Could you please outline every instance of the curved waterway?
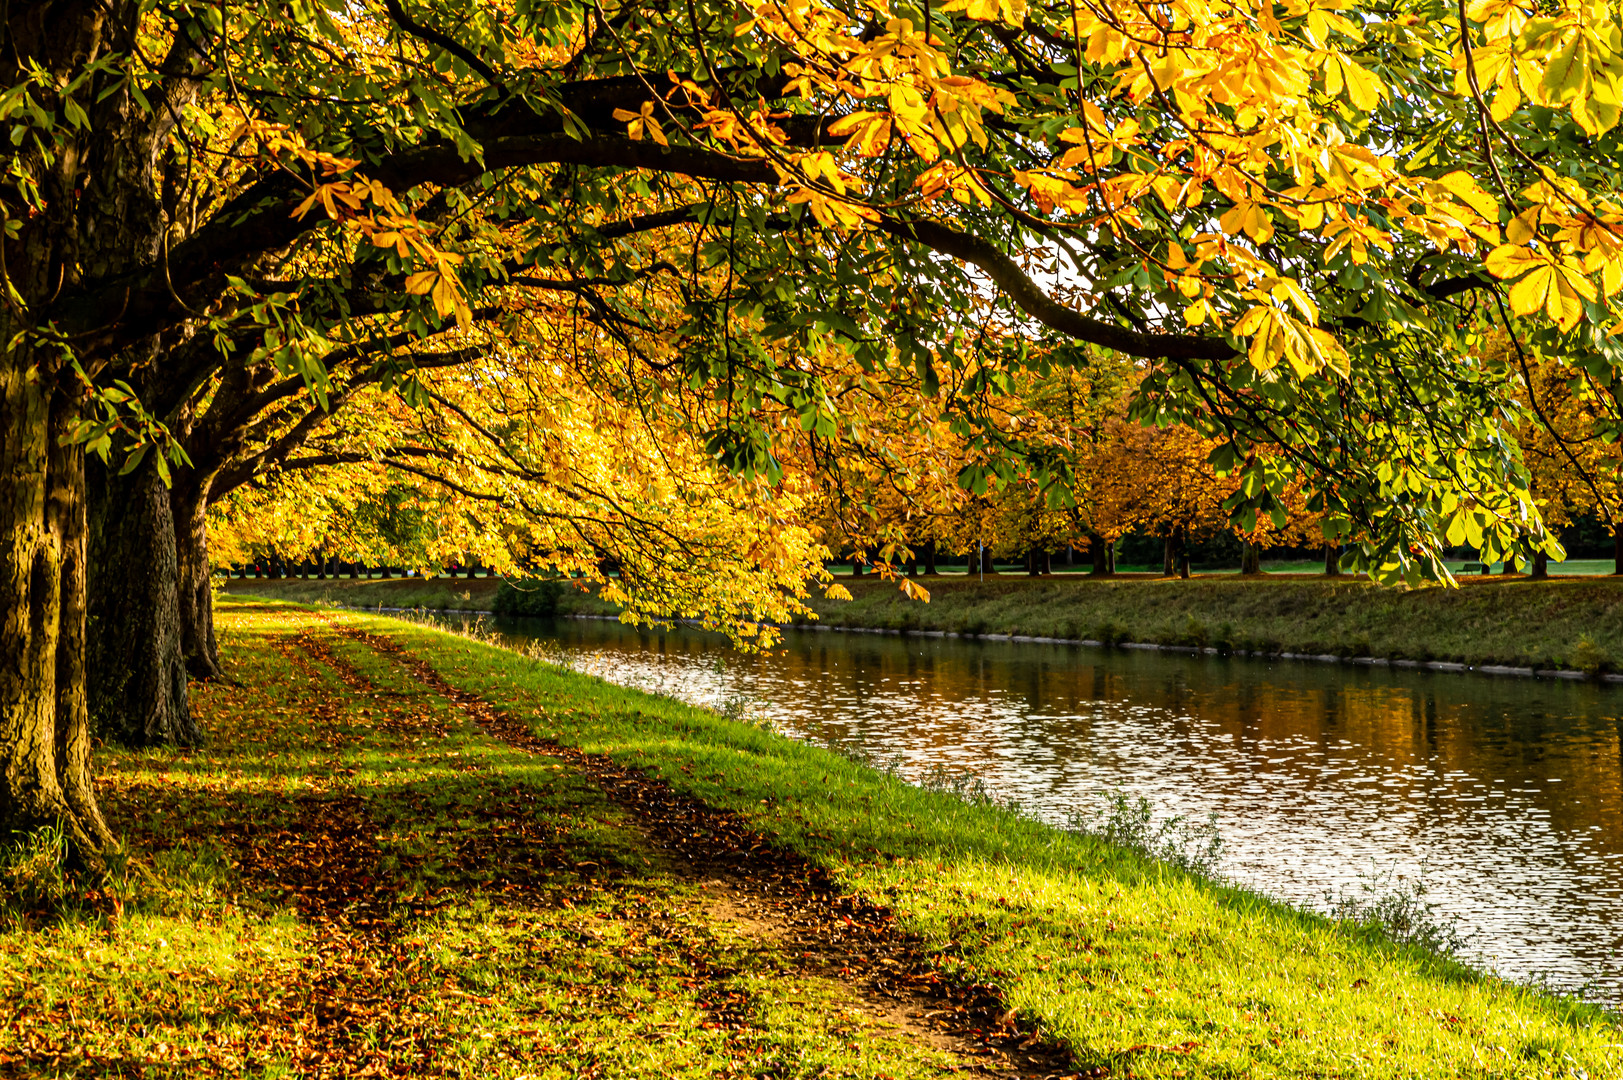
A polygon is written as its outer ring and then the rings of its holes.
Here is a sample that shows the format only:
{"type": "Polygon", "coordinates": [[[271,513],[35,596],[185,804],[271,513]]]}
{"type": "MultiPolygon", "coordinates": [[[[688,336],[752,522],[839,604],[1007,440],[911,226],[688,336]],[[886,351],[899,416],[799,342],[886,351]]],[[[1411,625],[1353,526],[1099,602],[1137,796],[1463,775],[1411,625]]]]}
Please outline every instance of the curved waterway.
{"type": "Polygon", "coordinates": [[[1163,814],[1214,815],[1225,842],[1223,872],[1268,894],[1319,909],[1336,890],[1358,891],[1373,873],[1422,879],[1441,911],[1459,916],[1471,958],[1514,978],[1534,978],[1616,1004],[1623,994],[1623,689],[1583,683],[1375,669],[1300,662],[1205,658],[1074,646],[810,631],[789,632],[781,650],[767,656],[740,655],[719,636],[685,628],[661,634],[597,620],[500,620],[496,628],[516,642],[545,641],[581,670],[701,704],[739,702],[797,737],[862,746],[883,759],[899,755],[903,774],[915,777],[933,766],[972,771],[993,789],[1054,823],[1101,805],[1107,789],[1147,796],[1163,814]]]}

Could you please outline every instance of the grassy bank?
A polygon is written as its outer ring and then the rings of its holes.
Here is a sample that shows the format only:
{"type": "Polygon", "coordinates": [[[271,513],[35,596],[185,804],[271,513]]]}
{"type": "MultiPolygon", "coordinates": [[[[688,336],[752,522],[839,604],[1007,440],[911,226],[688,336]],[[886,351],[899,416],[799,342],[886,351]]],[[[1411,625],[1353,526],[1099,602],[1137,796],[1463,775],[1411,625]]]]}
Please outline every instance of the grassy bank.
{"type": "Polygon", "coordinates": [[[1123,851],[898,781],[837,756],[701,710],[610,685],[424,627],[364,615],[327,616],[267,602],[226,601],[218,617],[233,684],[198,688],[198,706],[212,737],[204,750],[104,753],[107,804],[152,873],[80,901],[80,913],[41,920],[11,914],[0,947],[0,1042],[0,1075],[824,1076],[925,1077],[984,1067],[1002,1075],[1189,1076],[1623,1076],[1623,1032],[1598,1010],[1475,975],[1448,962],[1153,865],[1123,851]]]}
{"type": "Polygon", "coordinates": [[[1558,578],[1540,582],[1519,578],[1462,578],[1460,587],[1394,591],[1351,579],[1199,577],[1188,580],[1153,578],[1094,580],[1069,576],[1037,579],[1010,576],[980,581],[948,577],[923,579],[933,596],[929,605],[910,601],[893,586],[873,580],[841,579],[854,595],[851,602],[820,600],[815,605],[825,626],[1004,634],[1213,647],[1269,653],[1288,652],[1588,670],[1623,667],[1623,582],[1607,578],[1558,578]]]}
{"type": "MultiPolygon", "coordinates": [[[[1522,577],[1461,577],[1459,588],[1385,589],[1354,579],[1329,580],[1316,576],[1200,576],[1187,580],[1142,576],[1101,580],[1070,574],[1035,579],[1013,574],[984,579],[950,575],[922,579],[932,594],[929,604],[907,599],[895,586],[870,577],[837,579],[852,592],[852,601],[814,600],[822,626],[967,634],[1002,634],[1220,648],[1227,651],[1300,653],[1589,671],[1623,670],[1623,581],[1607,577],[1559,577],[1537,583],[1522,577]]],[[[491,609],[500,579],[431,579],[231,581],[230,593],[356,608],[491,609]]],[[[561,592],[560,614],[612,614],[614,609],[575,589],[561,592]]]]}

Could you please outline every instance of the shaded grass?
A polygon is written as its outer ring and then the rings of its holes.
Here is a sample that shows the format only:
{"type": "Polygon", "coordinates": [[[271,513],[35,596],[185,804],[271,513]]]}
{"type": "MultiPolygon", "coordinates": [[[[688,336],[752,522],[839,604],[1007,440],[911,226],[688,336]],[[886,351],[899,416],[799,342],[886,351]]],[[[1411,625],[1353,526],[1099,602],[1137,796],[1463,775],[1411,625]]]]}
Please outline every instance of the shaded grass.
{"type": "Polygon", "coordinates": [[[652,771],[685,793],[747,816],[757,828],[833,871],[848,887],[895,910],[957,977],[996,985],[1006,1001],[1044,1031],[1069,1043],[1079,1062],[1141,1076],[1520,1076],[1623,1076],[1623,1031],[1600,1009],[1469,971],[1458,964],[1155,865],[1091,839],[1047,828],[1003,810],[924,791],[825,751],[696,709],[562,670],[426,627],[356,616],[359,625],[394,638],[429,661],[449,682],[498,704],[546,737],[652,771]]]}
{"type": "Polygon", "coordinates": [[[700,1077],[754,1074],[763,1061],[785,1076],[940,1077],[943,1057],[879,1030],[854,1012],[842,987],[797,973],[785,957],[708,916],[691,883],[673,870],[594,784],[561,761],[499,744],[377,655],[326,635],[309,612],[284,605],[225,603],[218,617],[234,685],[195,687],[195,703],[211,741],[203,750],[104,753],[104,801],[146,871],[113,883],[104,904],[42,916],[0,910],[0,1076],[235,1076],[700,1077]]]}
{"type": "Polygon", "coordinates": [[[1359,580],[1206,578],[1094,580],[1069,575],[1043,579],[1011,577],[978,581],[947,577],[923,580],[933,595],[928,605],[906,599],[892,584],[845,579],[853,601],[816,600],[823,625],[909,631],[940,631],[964,634],[1003,634],[1208,647],[1269,653],[1279,651],[1538,667],[1623,668],[1623,582],[1599,578],[1570,578],[1536,582],[1524,579],[1462,578],[1460,588],[1384,589],[1359,580]]]}

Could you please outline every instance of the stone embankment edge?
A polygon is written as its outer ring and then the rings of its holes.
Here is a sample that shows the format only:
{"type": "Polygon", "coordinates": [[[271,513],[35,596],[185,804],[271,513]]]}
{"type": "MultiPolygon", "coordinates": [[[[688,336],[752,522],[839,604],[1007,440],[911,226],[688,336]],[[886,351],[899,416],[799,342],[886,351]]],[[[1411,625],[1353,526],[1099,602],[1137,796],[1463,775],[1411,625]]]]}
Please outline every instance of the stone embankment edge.
{"type": "MultiPolygon", "coordinates": [[[[1498,676],[1587,680],[1594,678],[1583,671],[1498,665],[1473,665],[1444,661],[1426,661],[1287,652],[1268,653],[1234,649],[1226,654],[1214,647],[1183,646],[1120,641],[1115,647],[1126,649],[1209,656],[1225,655],[1250,659],[1283,660],[1343,664],[1348,665],[1498,676]]],[[[963,634],[947,631],[915,630],[828,626],[821,624],[793,624],[792,629],[902,636],[914,636],[1028,643],[1077,645],[1098,648],[1107,647],[1105,642],[1093,639],[1077,639],[1009,634],[963,634]]],[[[347,610],[386,613],[418,612],[463,615],[494,615],[490,610],[387,607],[355,607],[332,605],[347,610]]],[[[616,616],[575,614],[564,617],[577,619],[619,621],[616,616]]],[[[1623,673],[1601,673],[1598,680],[1612,683],[1623,683],[1623,673]]],[[[679,619],[683,623],[697,625],[699,620],[679,619]]]]}

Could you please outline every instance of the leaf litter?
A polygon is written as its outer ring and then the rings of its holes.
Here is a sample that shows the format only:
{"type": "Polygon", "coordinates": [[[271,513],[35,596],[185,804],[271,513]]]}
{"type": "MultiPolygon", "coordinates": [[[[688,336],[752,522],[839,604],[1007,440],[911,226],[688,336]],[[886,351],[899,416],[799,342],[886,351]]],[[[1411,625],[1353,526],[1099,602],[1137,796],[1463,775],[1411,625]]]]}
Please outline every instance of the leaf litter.
{"type": "Polygon", "coordinates": [[[394,642],[285,608],[241,617],[232,641],[243,660],[237,683],[195,689],[214,739],[204,751],[110,755],[108,804],[158,887],[128,881],[51,923],[18,917],[0,937],[0,1034],[0,1076],[594,1077],[626,1076],[1073,1076],[1065,1050],[1020,1027],[991,987],[954,983],[886,909],[843,893],[824,871],[773,845],[738,817],[680,795],[660,780],[543,740],[484,700],[458,691],[394,642]],[[409,676],[397,688],[348,643],[409,676]]]}

